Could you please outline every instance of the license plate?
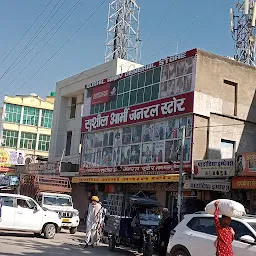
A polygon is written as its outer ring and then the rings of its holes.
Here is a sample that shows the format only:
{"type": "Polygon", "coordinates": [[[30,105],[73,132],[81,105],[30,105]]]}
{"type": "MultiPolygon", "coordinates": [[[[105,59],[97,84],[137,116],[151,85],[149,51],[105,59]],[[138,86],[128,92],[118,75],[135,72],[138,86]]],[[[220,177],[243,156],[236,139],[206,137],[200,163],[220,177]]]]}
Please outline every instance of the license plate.
{"type": "Polygon", "coordinates": [[[70,219],[68,218],[63,218],[62,221],[64,223],[70,222],[70,219]]]}

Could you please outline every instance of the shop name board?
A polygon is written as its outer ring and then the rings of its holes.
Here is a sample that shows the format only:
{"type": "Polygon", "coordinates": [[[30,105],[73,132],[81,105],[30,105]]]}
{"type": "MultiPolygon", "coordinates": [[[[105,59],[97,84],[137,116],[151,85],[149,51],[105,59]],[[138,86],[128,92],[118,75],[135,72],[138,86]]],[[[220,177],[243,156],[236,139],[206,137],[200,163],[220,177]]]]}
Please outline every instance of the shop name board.
{"type": "Polygon", "coordinates": [[[177,183],[141,183],[139,184],[131,184],[128,188],[128,190],[132,192],[135,191],[135,192],[142,191],[171,191],[173,192],[178,190],[178,186],[177,183]]]}
{"type": "Polygon", "coordinates": [[[194,161],[194,176],[197,177],[209,178],[213,178],[220,177],[218,178],[224,177],[222,178],[229,177],[233,177],[235,174],[235,159],[217,159],[215,160],[202,160],[194,161]]]}
{"type": "Polygon", "coordinates": [[[59,164],[57,163],[33,163],[25,166],[25,173],[28,174],[54,174],[58,172],[59,172],[59,164]]]}
{"type": "Polygon", "coordinates": [[[106,78],[98,81],[93,82],[85,86],[86,90],[87,89],[100,85],[101,85],[115,81],[126,78],[126,77],[140,73],[144,72],[153,68],[161,67],[162,66],[178,60],[193,56],[195,56],[197,52],[197,49],[195,49],[185,52],[172,56],[166,58],[161,60],[144,66],[139,68],[128,71],[125,73],[120,74],[110,78],[106,78]]]}
{"type": "Polygon", "coordinates": [[[231,187],[231,183],[226,181],[225,182],[221,181],[217,182],[216,181],[212,182],[199,180],[188,180],[190,181],[185,181],[184,188],[185,189],[205,190],[216,191],[225,192],[229,192],[231,187]]]}
{"type": "MultiPolygon", "coordinates": [[[[179,171],[179,165],[177,164],[167,165],[169,164],[162,164],[157,165],[147,165],[135,166],[131,165],[127,166],[119,166],[119,168],[115,167],[85,167],[80,169],[79,171],[79,175],[87,176],[94,175],[132,175],[136,174],[137,175],[141,175],[145,174],[150,175],[163,173],[166,174],[175,173],[179,171]]],[[[184,163],[183,168],[184,166],[184,171],[189,171],[191,168],[191,164],[188,164],[184,163]]]]}
{"type": "Polygon", "coordinates": [[[256,189],[256,178],[252,177],[236,177],[232,179],[232,188],[235,189],[256,189]]]}
{"type": "Polygon", "coordinates": [[[128,124],[132,124],[140,122],[147,121],[159,118],[162,118],[170,116],[179,115],[193,112],[193,92],[181,95],[164,99],[157,100],[150,102],[141,104],[128,108],[124,108],[113,111],[108,112],[101,114],[89,116],[82,119],[82,132],[89,132],[95,130],[107,128],[128,124]]]}

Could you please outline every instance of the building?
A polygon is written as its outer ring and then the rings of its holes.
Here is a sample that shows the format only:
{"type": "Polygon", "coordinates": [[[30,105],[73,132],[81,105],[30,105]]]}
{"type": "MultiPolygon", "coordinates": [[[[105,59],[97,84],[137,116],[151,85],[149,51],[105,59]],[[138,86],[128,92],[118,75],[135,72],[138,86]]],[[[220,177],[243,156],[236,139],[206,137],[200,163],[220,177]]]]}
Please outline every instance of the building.
{"type": "Polygon", "coordinates": [[[9,165],[25,164],[34,163],[40,160],[44,160],[48,158],[51,136],[52,121],[54,102],[54,92],[49,96],[47,96],[45,100],[33,93],[28,95],[5,96],[3,103],[2,126],[2,143],[1,154],[9,154],[9,165]],[[19,159],[17,164],[18,157],[19,159]]]}

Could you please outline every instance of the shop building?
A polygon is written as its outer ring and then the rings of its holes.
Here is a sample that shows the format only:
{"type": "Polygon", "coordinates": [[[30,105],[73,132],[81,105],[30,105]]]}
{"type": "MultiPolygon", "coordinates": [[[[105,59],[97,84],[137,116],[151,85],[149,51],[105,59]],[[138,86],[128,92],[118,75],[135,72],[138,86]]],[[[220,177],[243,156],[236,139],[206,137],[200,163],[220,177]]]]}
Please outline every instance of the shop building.
{"type": "MultiPolygon", "coordinates": [[[[79,136],[79,143],[82,134],[82,149],[77,161],[80,163],[80,174],[73,179],[73,193],[76,198],[78,206],[84,204],[87,197],[95,191],[99,191],[102,197],[109,193],[127,191],[136,185],[138,190],[146,190],[151,194],[155,194],[162,204],[168,206],[175,200],[177,185],[176,175],[179,168],[179,154],[181,134],[181,127],[186,125],[186,132],[184,162],[184,172],[189,177],[192,170],[192,164],[194,160],[211,159],[228,159],[233,158],[236,151],[241,152],[248,150],[253,151],[255,146],[255,138],[249,135],[255,131],[256,116],[254,98],[256,69],[239,62],[196,49],[194,49],[127,72],[111,77],[103,74],[100,79],[91,79],[85,84],[85,90],[80,92],[84,95],[83,110],[83,115],[80,119],[82,126],[79,136]],[[167,186],[171,191],[171,197],[163,188],[167,186]],[[172,180],[163,180],[172,176],[172,180]],[[104,182],[97,180],[102,178],[104,182]]],[[[54,156],[62,154],[64,147],[68,145],[69,140],[76,145],[75,139],[63,140],[68,134],[69,128],[63,122],[65,114],[59,112],[58,120],[54,121],[58,132],[53,147],[54,156]],[[65,127],[64,134],[59,131],[58,127],[65,127]],[[54,148],[59,147],[58,153],[54,148]]],[[[185,192],[190,196],[194,196],[193,190],[185,192]]],[[[64,105],[55,108],[65,109],[64,105]]],[[[81,213],[85,209],[79,209],[81,213]]]]}

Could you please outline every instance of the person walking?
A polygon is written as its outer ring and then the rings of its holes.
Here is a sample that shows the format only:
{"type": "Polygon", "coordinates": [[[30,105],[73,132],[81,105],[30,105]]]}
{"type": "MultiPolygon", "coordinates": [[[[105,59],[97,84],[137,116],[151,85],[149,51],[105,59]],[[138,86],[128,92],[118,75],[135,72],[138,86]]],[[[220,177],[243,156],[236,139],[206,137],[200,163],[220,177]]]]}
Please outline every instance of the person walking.
{"type": "Polygon", "coordinates": [[[94,247],[97,237],[97,228],[99,224],[100,220],[101,205],[100,205],[98,196],[92,196],[91,201],[91,202],[89,205],[87,218],[86,225],[86,232],[85,243],[85,247],[86,249],[89,245],[90,240],[91,242],[91,246],[94,247]]]}
{"type": "Polygon", "coordinates": [[[234,239],[235,234],[234,229],[230,227],[231,219],[230,217],[223,215],[220,222],[219,217],[219,203],[218,199],[215,203],[215,207],[214,220],[216,227],[217,239],[214,244],[216,248],[216,256],[234,256],[232,247],[232,243],[234,239]]]}
{"type": "Polygon", "coordinates": [[[159,246],[160,244],[159,252],[159,256],[166,256],[168,243],[169,242],[171,227],[172,229],[172,221],[170,216],[169,211],[167,208],[163,208],[162,211],[162,217],[160,221],[159,228],[159,246]]]}

